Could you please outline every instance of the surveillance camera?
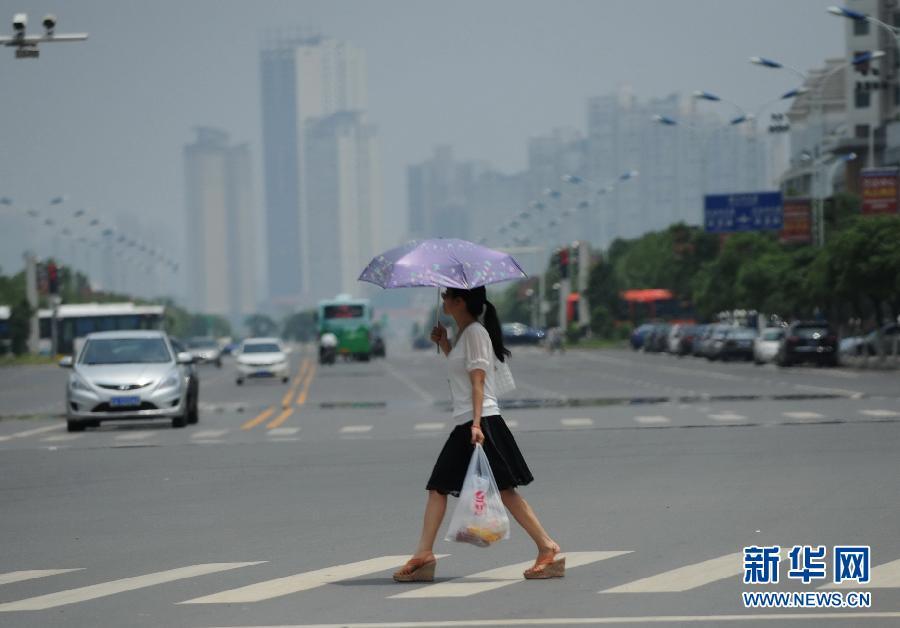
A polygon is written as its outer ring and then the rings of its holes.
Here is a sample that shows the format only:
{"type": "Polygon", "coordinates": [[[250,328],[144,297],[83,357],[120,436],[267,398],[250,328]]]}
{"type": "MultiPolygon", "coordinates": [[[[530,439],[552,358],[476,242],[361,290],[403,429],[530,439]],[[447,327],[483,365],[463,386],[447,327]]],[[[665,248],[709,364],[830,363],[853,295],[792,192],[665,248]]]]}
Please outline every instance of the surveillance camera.
{"type": "Polygon", "coordinates": [[[50,33],[53,31],[56,25],[56,16],[51,14],[47,14],[43,19],[42,23],[47,32],[50,33]]]}
{"type": "Polygon", "coordinates": [[[24,32],[27,25],[27,14],[23,13],[18,13],[14,15],[13,22],[13,27],[16,32],[24,32]]]}

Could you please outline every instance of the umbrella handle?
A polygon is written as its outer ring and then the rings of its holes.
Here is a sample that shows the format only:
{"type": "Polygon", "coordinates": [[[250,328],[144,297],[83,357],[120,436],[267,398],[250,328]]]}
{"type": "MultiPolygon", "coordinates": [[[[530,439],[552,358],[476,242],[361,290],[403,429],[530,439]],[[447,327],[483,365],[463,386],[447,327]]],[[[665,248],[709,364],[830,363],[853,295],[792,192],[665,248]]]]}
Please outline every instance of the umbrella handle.
{"type": "MultiPolygon", "coordinates": [[[[439,315],[441,304],[441,289],[442,288],[438,287],[438,296],[437,305],[435,313],[435,322],[434,326],[437,327],[439,320],[439,315]]],[[[437,344],[437,353],[439,356],[441,352],[441,348],[439,344],[437,344]]]]}

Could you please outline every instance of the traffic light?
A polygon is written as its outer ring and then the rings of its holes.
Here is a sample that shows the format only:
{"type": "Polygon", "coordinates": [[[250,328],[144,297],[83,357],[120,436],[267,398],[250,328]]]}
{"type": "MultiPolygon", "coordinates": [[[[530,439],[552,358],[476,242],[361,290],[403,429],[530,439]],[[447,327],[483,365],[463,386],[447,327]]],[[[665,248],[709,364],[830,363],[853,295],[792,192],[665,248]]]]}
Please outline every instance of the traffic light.
{"type": "Polygon", "coordinates": [[[569,266],[569,252],[568,248],[562,248],[559,254],[559,265],[560,275],[562,279],[568,278],[569,266]]]}
{"type": "Polygon", "coordinates": [[[58,269],[55,263],[51,262],[47,266],[47,273],[49,292],[52,295],[58,295],[59,291],[58,274],[58,269]]]}

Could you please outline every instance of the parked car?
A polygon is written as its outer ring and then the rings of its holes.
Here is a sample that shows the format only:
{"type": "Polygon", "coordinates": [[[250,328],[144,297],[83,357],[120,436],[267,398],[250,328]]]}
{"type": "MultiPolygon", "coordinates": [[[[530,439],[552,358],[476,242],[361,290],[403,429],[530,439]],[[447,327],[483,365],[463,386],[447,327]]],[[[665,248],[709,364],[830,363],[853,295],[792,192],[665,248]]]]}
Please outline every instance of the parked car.
{"type": "Polygon", "coordinates": [[[289,366],[287,352],[277,338],[266,338],[251,338],[244,340],[239,349],[236,358],[236,365],[237,369],[236,380],[236,385],[242,385],[246,379],[257,378],[280,378],[283,383],[287,383],[289,379],[289,366]]]}
{"type": "Polygon", "coordinates": [[[542,329],[533,328],[520,322],[502,323],[502,329],[503,341],[505,345],[538,345],[545,337],[545,333],[542,329]]]}
{"type": "Polygon", "coordinates": [[[780,344],[776,360],[779,366],[786,367],[799,362],[813,361],[821,365],[836,366],[838,362],[838,340],[837,335],[827,322],[817,321],[803,321],[792,323],[785,331],[785,335],[780,344]]]}
{"type": "Polygon", "coordinates": [[[182,427],[198,419],[198,400],[190,391],[188,365],[194,360],[189,353],[176,353],[167,335],[160,331],[129,331],[101,332],[88,334],[77,358],[67,357],[60,360],[60,366],[72,369],[66,389],[66,418],[68,432],[82,431],[87,427],[98,427],[102,421],[123,420],[170,419],[173,427],[182,427]]]}
{"type": "MultiPolygon", "coordinates": [[[[882,326],[881,352],[885,355],[892,356],[897,349],[895,349],[895,340],[900,346],[900,325],[893,323],[882,326]]],[[[879,346],[877,330],[873,330],[864,336],[864,345],[868,351],[870,356],[874,356],[879,355],[878,345],[879,346]]],[[[862,348],[858,352],[862,354],[862,348]]]]}
{"type": "Polygon", "coordinates": [[[630,338],[630,342],[633,349],[638,350],[642,348],[647,336],[654,328],[654,324],[648,323],[644,323],[632,331],[630,338]]]}
{"type": "Polygon", "coordinates": [[[682,324],[673,324],[670,328],[668,333],[666,351],[672,354],[677,354],[679,351],[680,341],[683,331],[686,326],[682,324]]]}
{"type": "Polygon", "coordinates": [[[708,333],[704,338],[701,348],[701,354],[709,360],[714,360],[718,359],[721,346],[724,344],[727,333],[731,326],[723,324],[712,325],[708,333]]]}
{"type": "Polygon", "coordinates": [[[209,337],[195,337],[187,339],[186,344],[196,363],[210,363],[215,364],[217,368],[221,368],[222,364],[222,351],[216,339],[209,337]]]}
{"type": "MultiPolygon", "coordinates": [[[[199,400],[199,375],[198,370],[193,360],[183,365],[187,380],[189,398],[195,400],[199,400]]],[[[176,354],[176,356],[183,353],[190,353],[184,344],[181,340],[170,336],[169,340],[176,354]]],[[[188,423],[193,424],[198,422],[199,416],[197,404],[195,402],[195,406],[191,412],[188,423]]]]}
{"type": "Polygon", "coordinates": [[[666,323],[656,323],[647,335],[645,339],[643,348],[645,352],[664,352],[667,348],[670,325],[666,323]]]}
{"type": "Polygon", "coordinates": [[[744,327],[730,327],[725,330],[721,341],[715,342],[711,348],[711,358],[726,361],[734,359],[738,359],[751,360],[753,356],[753,344],[757,334],[755,329],[744,327]]]}
{"type": "Polygon", "coordinates": [[[691,354],[696,357],[703,357],[703,344],[711,334],[714,326],[709,324],[699,325],[695,334],[691,349],[691,354]]]}
{"type": "Polygon", "coordinates": [[[693,352],[693,348],[696,341],[699,336],[706,327],[702,325],[688,325],[684,327],[680,336],[676,354],[680,356],[691,355],[693,352]]]}
{"type": "Polygon", "coordinates": [[[774,361],[778,353],[781,341],[784,338],[785,328],[781,327],[770,327],[763,330],[755,339],[753,351],[754,362],[758,365],[774,361]]]}

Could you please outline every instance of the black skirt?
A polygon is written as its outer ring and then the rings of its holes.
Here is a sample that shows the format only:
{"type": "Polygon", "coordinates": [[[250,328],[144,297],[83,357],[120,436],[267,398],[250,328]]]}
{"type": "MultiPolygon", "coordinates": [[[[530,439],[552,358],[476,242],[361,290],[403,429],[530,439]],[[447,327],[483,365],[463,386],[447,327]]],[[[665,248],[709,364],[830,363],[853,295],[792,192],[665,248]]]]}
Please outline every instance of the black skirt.
{"type": "MultiPolygon", "coordinates": [[[[481,428],[485,438],[483,446],[499,489],[503,490],[529,484],[533,477],[512,435],[501,415],[482,417],[481,428]]],[[[471,432],[472,420],[454,427],[438,457],[426,488],[447,495],[459,496],[474,448],[471,442],[471,432]]]]}

